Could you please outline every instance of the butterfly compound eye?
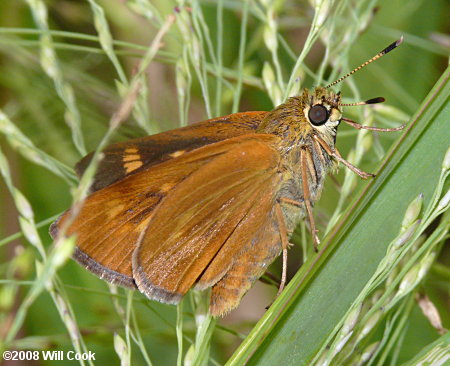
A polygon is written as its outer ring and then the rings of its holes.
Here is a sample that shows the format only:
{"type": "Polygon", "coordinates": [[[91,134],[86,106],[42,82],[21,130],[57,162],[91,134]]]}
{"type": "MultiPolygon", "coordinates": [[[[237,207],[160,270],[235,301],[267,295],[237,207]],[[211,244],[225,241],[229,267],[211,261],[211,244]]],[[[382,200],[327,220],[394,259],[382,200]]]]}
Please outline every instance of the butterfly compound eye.
{"type": "Polygon", "coordinates": [[[309,111],[308,116],[310,121],[313,125],[318,126],[322,125],[327,121],[329,117],[329,113],[328,110],[322,105],[318,104],[313,106],[312,106],[309,111]]]}

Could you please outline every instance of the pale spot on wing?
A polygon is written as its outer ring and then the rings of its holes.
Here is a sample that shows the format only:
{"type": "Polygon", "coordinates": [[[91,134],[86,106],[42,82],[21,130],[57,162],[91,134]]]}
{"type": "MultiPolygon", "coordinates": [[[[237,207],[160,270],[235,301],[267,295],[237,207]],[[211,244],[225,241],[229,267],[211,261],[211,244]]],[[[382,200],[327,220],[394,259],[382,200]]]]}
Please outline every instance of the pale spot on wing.
{"type": "Polygon", "coordinates": [[[124,155],[123,160],[124,162],[131,161],[140,160],[140,155],[138,154],[131,154],[127,155],[124,155]]]}
{"type": "Polygon", "coordinates": [[[120,204],[119,205],[118,200],[114,200],[107,203],[109,209],[106,211],[108,218],[109,219],[117,217],[118,215],[122,213],[124,208],[124,204],[120,204]]]}
{"type": "Polygon", "coordinates": [[[125,150],[125,154],[135,154],[139,151],[138,150],[137,148],[128,148],[126,149],[125,150]]]}
{"type": "Polygon", "coordinates": [[[173,182],[169,182],[171,183],[165,183],[161,186],[160,190],[163,192],[167,192],[171,190],[175,185],[177,183],[173,182]]]}
{"type": "Polygon", "coordinates": [[[180,151],[176,151],[170,154],[169,155],[173,158],[179,157],[180,156],[184,154],[185,152],[185,150],[178,150],[180,151]]]}
{"type": "Polygon", "coordinates": [[[148,223],[152,217],[151,215],[144,219],[135,227],[134,231],[136,232],[140,232],[144,230],[147,227],[148,223]]]}
{"type": "Polygon", "coordinates": [[[124,164],[124,167],[126,171],[126,173],[129,173],[139,168],[143,165],[143,162],[141,161],[134,161],[132,162],[128,162],[124,164]]]}

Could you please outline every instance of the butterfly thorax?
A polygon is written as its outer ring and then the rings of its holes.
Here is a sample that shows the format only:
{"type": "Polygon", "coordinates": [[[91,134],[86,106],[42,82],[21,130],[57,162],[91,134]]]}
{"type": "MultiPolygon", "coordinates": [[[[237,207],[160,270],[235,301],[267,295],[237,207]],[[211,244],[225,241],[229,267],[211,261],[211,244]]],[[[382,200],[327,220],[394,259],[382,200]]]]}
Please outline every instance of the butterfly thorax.
{"type": "MultiPolygon", "coordinates": [[[[340,104],[340,95],[322,87],[318,87],[311,91],[305,89],[301,95],[290,98],[267,115],[256,132],[277,135],[279,139],[276,147],[282,157],[282,164],[283,184],[280,190],[280,196],[298,202],[304,202],[301,168],[302,158],[306,165],[311,203],[319,199],[323,186],[325,175],[335,164],[333,159],[318,142],[317,137],[323,141],[333,150],[335,144],[337,131],[342,115],[340,104]]],[[[304,214],[304,209],[284,204],[283,209],[288,229],[292,230],[304,214]]]]}

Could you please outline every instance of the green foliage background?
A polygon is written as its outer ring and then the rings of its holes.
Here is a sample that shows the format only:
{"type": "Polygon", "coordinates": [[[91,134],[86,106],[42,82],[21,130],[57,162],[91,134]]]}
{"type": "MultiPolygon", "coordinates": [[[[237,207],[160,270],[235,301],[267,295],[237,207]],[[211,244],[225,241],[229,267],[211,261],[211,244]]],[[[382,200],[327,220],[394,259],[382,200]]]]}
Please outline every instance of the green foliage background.
{"type": "MultiPolygon", "coordinates": [[[[95,150],[106,133],[110,142],[166,130],[192,122],[237,111],[266,110],[302,88],[329,82],[362,63],[402,35],[406,38],[402,46],[338,86],[348,102],[383,96],[388,100],[384,106],[346,108],[346,115],[358,121],[383,126],[396,126],[409,120],[448,66],[448,4],[444,1],[269,1],[152,1],[72,1],[4,0],[0,2],[0,107],[11,124],[0,124],[0,155],[6,157],[8,167],[2,162],[4,181],[0,181],[0,238],[1,248],[0,335],[3,349],[69,350],[74,349],[96,351],[97,364],[121,363],[166,365],[193,359],[199,364],[205,362],[211,345],[211,364],[225,364],[270,302],[277,288],[258,284],[239,309],[216,325],[195,323],[194,312],[201,312],[201,294],[186,300],[182,309],[173,307],[147,301],[142,295],[112,289],[69,259],[65,261],[70,242],[54,248],[47,233],[49,221],[72,204],[72,191],[77,185],[71,168],[84,152],[95,150]],[[143,82],[133,115],[113,131],[109,128],[111,118],[127,94],[133,77],[143,82]],[[161,48],[153,55],[149,47],[172,13],[176,20],[163,35],[161,48]],[[12,187],[17,187],[30,203],[31,211],[12,187]],[[199,337],[202,329],[213,331],[212,339],[199,337]],[[39,241],[32,235],[35,222],[39,228],[39,241]],[[48,12],[47,23],[43,22],[43,9],[48,12]],[[19,237],[21,228],[27,239],[19,237]]],[[[401,338],[384,357],[380,352],[372,362],[400,364],[420,355],[419,351],[434,341],[449,345],[428,322],[416,304],[413,293],[393,310],[408,308],[406,323],[401,326],[401,338]]],[[[364,170],[375,171],[401,133],[366,134],[341,126],[337,148],[364,170]]],[[[322,199],[315,209],[321,236],[332,229],[350,202],[368,184],[349,177],[342,170],[333,179],[328,179],[322,199]]],[[[432,247],[439,253],[416,291],[427,294],[443,317],[444,327],[450,323],[445,306],[445,290],[448,286],[448,252],[439,250],[448,235],[440,218],[432,225],[445,230],[432,247]]],[[[416,159],[433,172],[434,182],[421,171],[410,168],[406,182],[426,181],[420,191],[400,197],[413,197],[426,190],[425,204],[430,202],[446,147],[428,142],[416,159]]],[[[389,242],[397,236],[408,201],[385,203],[399,207],[390,227],[378,227],[383,217],[373,217],[372,226],[391,235],[380,247],[379,258],[372,259],[375,267],[366,269],[369,279],[389,242]]],[[[257,340],[247,339],[243,353],[256,354],[250,363],[264,363],[264,349],[276,349],[288,340],[276,337],[287,318],[282,318],[261,348],[257,340]]],[[[437,133],[442,140],[449,140],[448,119],[448,94],[448,85],[428,101],[442,118],[437,133]]],[[[303,259],[312,258],[308,234],[302,226],[293,237],[300,245],[290,251],[291,277],[303,259]]],[[[303,313],[288,301],[288,294],[277,301],[274,312],[284,304],[292,312],[300,311],[300,316],[321,318],[321,314],[303,313]]],[[[386,324],[384,316],[364,346],[381,337],[386,324]]],[[[419,115],[419,132],[434,123],[431,117],[419,115]]],[[[334,359],[331,364],[353,363],[352,359],[334,359]]],[[[315,354],[327,341],[323,337],[311,353],[315,354]]],[[[236,353],[230,362],[242,364],[244,359],[236,353]]],[[[264,339],[265,333],[254,329],[255,339],[264,339]]],[[[312,283],[320,273],[312,271],[307,283],[312,283]]],[[[333,312],[334,299],[330,297],[327,311],[333,312]]],[[[405,138],[404,151],[415,146],[405,138]]],[[[306,362],[289,358],[285,364],[306,362]]],[[[315,330],[301,329],[307,335],[315,330]]],[[[321,265],[327,265],[324,254],[321,265]]],[[[279,272],[279,263],[272,269],[279,272]]]]}

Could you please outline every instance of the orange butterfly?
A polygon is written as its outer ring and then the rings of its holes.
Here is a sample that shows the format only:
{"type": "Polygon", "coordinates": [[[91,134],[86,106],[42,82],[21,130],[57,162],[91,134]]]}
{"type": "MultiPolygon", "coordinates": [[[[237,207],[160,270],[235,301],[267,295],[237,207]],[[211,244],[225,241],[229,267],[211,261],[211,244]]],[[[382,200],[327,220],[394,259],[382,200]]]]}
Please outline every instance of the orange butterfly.
{"type": "MultiPolygon", "coordinates": [[[[326,173],[339,161],[365,179],[371,176],[355,167],[341,157],[335,146],[337,128],[342,120],[355,127],[383,131],[398,130],[362,126],[343,117],[340,94],[327,89],[399,45],[399,40],[350,73],[324,88],[319,86],[310,92],[306,88],[301,95],[290,99],[270,112],[254,112],[238,113],[205,121],[182,128],[109,146],[103,151],[104,157],[99,166],[89,195],[67,230],[68,235],[77,234],[76,260],[99,277],[111,283],[131,288],[137,288],[149,298],[165,303],[177,304],[190,288],[205,289],[211,287],[210,313],[215,316],[223,315],[236,307],[242,297],[279,254],[283,251],[283,272],[280,292],[286,280],[286,264],[289,235],[301,219],[308,216],[315,247],[319,244],[311,208],[320,195],[326,173]]],[[[50,228],[53,239],[72,213],[68,209],[50,228]]],[[[76,171],[81,176],[93,158],[91,153],[77,164],[76,171]]],[[[375,98],[355,105],[383,102],[383,98],[375,98]]]]}

